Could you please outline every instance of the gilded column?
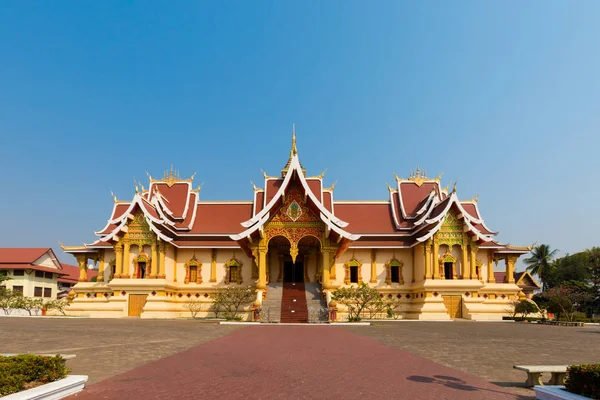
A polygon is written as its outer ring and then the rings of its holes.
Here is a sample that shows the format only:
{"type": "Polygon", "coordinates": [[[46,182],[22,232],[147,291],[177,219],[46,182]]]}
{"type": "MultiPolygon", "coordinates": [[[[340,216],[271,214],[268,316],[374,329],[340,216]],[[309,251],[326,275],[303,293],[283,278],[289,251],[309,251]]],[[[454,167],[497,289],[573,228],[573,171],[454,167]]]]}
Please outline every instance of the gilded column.
{"type": "Polygon", "coordinates": [[[434,239],[433,248],[433,278],[436,279],[440,279],[440,275],[439,254],[439,245],[438,241],[434,239]]]}
{"type": "Polygon", "coordinates": [[[211,251],[211,265],[210,282],[217,282],[216,275],[217,253],[217,249],[213,248],[211,251]]]}
{"type": "Polygon", "coordinates": [[[427,279],[431,277],[431,240],[427,240],[425,244],[424,252],[425,262],[425,274],[424,279],[427,279]]]}
{"type": "Polygon", "coordinates": [[[476,245],[472,243],[470,246],[470,275],[471,279],[478,279],[476,268],[476,264],[477,260],[476,261],[477,255],[477,245],[476,245]]]}
{"type": "Polygon", "coordinates": [[[159,243],[159,271],[157,279],[158,278],[163,279],[166,277],[165,272],[166,252],[166,248],[165,250],[166,245],[164,241],[160,240],[159,243]]]}
{"type": "Polygon", "coordinates": [[[173,246],[173,257],[174,261],[173,274],[173,281],[176,282],[177,282],[177,247],[173,246]]]}
{"type": "Polygon", "coordinates": [[[123,264],[122,269],[123,267],[121,278],[130,278],[130,274],[129,269],[131,263],[130,256],[130,244],[128,240],[126,240],[124,244],[123,257],[123,264]]]}
{"type": "Polygon", "coordinates": [[[377,283],[377,275],[376,268],[377,264],[376,262],[377,254],[377,250],[372,248],[371,253],[371,276],[370,283],[377,283]]]}
{"type": "Polygon", "coordinates": [[[98,254],[99,264],[98,274],[97,281],[100,282],[104,282],[105,280],[105,276],[104,278],[105,272],[104,254],[104,250],[99,250],[98,254]]]}
{"type": "Polygon", "coordinates": [[[495,283],[494,268],[494,254],[492,249],[488,253],[487,269],[488,273],[488,283],[495,283]]]}
{"type": "Polygon", "coordinates": [[[461,278],[464,279],[469,279],[470,275],[470,269],[468,261],[467,241],[464,237],[463,242],[461,245],[462,256],[461,261],[461,278]]]}
{"type": "Polygon", "coordinates": [[[506,282],[509,283],[515,283],[514,276],[514,271],[515,263],[518,257],[516,256],[507,256],[506,259],[506,282]]]}
{"type": "Polygon", "coordinates": [[[330,273],[330,251],[329,247],[323,247],[321,252],[322,254],[322,286],[324,290],[327,289],[327,290],[331,288],[330,273]]]}
{"type": "Polygon", "coordinates": [[[156,278],[158,275],[158,260],[157,247],[156,238],[153,238],[153,240],[151,246],[151,272],[150,274],[146,274],[146,278],[156,278]]]}
{"type": "Polygon", "coordinates": [[[87,255],[85,254],[77,254],[76,258],[78,262],[79,270],[79,277],[78,281],[81,282],[86,282],[88,281],[87,274],[87,255]]]}
{"type": "Polygon", "coordinates": [[[416,274],[415,259],[415,254],[417,250],[416,250],[418,246],[414,246],[412,250],[412,280],[413,284],[416,280],[415,279],[416,274]]]}
{"type": "Polygon", "coordinates": [[[259,255],[258,266],[258,270],[259,274],[258,278],[257,289],[262,290],[266,290],[266,261],[268,249],[267,246],[259,245],[258,250],[259,255]]]}
{"type": "Polygon", "coordinates": [[[113,277],[114,278],[120,278],[122,274],[123,258],[123,246],[121,242],[120,242],[115,245],[115,273],[113,277]]]}

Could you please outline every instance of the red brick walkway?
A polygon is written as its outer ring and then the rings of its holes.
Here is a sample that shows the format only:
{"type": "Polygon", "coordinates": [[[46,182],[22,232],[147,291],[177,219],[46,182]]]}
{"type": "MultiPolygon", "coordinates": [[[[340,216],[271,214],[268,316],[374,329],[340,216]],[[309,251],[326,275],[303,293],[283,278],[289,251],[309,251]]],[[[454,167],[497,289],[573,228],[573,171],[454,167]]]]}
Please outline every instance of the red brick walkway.
{"type": "Polygon", "coordinates": [[[73,398],[82,399],[262,399],[309,399],[316,398],[341,399],[523,399],[508,389],[493,385],[479,378],[439,364],[333,326],[251,326],[210,342],[93,384],[73,398]]]}

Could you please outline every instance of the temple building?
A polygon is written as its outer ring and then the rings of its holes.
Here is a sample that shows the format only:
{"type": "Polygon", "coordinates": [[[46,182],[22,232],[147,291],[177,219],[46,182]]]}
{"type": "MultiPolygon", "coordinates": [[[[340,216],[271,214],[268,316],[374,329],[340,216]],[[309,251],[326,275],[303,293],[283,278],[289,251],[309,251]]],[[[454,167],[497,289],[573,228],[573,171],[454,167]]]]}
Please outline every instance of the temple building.
{"type": "MultiPolygon", "coordinates": [[[[332,300],[332,292],[338,288],[363,282],[377,289],[384,297],[399,299],[395,317],[410,319],[440,319],[463,318],[481,320],[501,319],[510,301],[524,295],[515,281],[515,264],[519,256],[529,252],[532,247],[513,247],[495,240],[496,233],[486,226],[476,200],[460,200],[455,188],[441,187],[441,176],[430,178],[419,168],[406,179],[396,176],[394,187],[388,185],[389,198],[378,201],[334,200],[334,187],[323,187],[324,174],[310,177],[300,162],[294,132],[288,161],[278,175],[270,176],[265,173],[262,187],[254,187],[252,201],[200,201],[200,188],[194,188],[193,177],[184,180],[172,168],[160,179],[149,178],[149,188],[137,184],[132,200],[115,200],[109,220],[97,233],[98,240],[82,246],[63,246],[64,251],[75,256],[80,268],[79,283],[73,287],[76,295],[68,310],[69,314],[102,317],[178,318],[191,316],[185,304],[193,299],[207,303],[200,315],[209,316],[212,297],[219,288],[249,285],[257,291],[253,308],[270,308],[269,321],[307,321],[307,306],[338,310],[328,315],[341,321],[346,319],[345,309],[332,300]],[[91,261],[97,265],[98,275],[96,282],[90,282],[86,266],[91,261]],[[499,261],[503,274],[494,273],[499,261]]],[[[248,306],[246,318],[254,317],[248,306]]]]}

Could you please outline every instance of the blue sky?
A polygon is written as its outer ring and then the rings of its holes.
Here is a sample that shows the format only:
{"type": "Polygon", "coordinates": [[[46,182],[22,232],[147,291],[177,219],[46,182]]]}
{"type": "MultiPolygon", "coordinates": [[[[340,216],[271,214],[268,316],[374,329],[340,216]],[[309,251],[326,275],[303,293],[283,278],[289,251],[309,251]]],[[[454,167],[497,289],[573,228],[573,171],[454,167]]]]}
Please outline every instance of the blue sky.
{"type": "Polygon", "coordinates": [[[124,200],[134,194],[133,179],[147,183],[146,171],[157,177],[172,164],[186,177],[196,172],[202,199],[252,199],[250,180],[261,183],[261,168],[276,175],[289,155],[291,127],[295,121],[301,161],[312,175],[327,168],[326,185],[337,179],[336,199],[385,199],[394,172],[404,177],[419,164],[432,176],[444,171],[444,185],[458,179],[458,195],[466,200],[480,193],[479,204],[488,226],[500,232],[500,240],[524,246],[537,241],[571,253],[599,244],[595,237],[600,215],[597,210],[600,131],[600,2],[430,2],[366,1],[292,2],[276,1],[180,2],[122,1],[84,2],[36,2],[4,1],[0,3],[0,79],[1,246],[53,247],[93,240],[93,231],[104,227],[112,206],[111,190],[124,200]]]}

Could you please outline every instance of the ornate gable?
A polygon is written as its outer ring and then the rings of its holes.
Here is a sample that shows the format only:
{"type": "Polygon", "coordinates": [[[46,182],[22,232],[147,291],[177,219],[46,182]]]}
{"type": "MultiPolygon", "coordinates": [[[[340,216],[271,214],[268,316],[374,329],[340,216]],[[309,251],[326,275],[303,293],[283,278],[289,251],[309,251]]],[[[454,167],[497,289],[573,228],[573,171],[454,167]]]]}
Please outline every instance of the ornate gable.
{"type": "Polygon", "coordinates": [[[446,245],[462,244],[464,237],[463,228],[464,226],[463,221],[458,218],[454,210],[450,209],[446,214],[443,221],[442,225],[436,235],[436,239],[439,244],[448,244],[446,245]]]}
{"type": "Polygon", "coordinates": [[[134,218],[128,223],[128,227],[126,236],[129,241],[129,243],[139,245],[151,244],[153,240],[154,234],[152,232],[143,212],[139,210],[134,214],[134,218]]]}

